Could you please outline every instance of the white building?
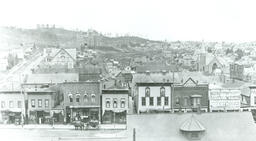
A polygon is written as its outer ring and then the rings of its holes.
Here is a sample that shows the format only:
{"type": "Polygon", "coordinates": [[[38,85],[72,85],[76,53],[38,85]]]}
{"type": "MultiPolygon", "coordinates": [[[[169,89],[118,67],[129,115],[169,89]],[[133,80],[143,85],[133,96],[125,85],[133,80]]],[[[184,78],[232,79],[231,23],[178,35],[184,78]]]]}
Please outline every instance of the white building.
{"type": "Polygon", "coordinates": [[[136,83],[137,99],[136,98],[137,106],[137,112],[139,113],[143,112],[158,111],[170,111],[171,109],[171,87],[172,83],[167,83],[136,83]]]}

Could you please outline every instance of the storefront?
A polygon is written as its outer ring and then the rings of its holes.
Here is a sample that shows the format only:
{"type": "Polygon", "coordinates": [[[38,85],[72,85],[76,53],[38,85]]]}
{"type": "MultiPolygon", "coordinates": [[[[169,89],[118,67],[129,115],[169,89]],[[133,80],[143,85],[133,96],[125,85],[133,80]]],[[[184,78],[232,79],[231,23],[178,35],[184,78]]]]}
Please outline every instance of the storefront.
{"type": "Polygon", "coordinates": [[[1,119],[4,124],[20,124],[21,122],[22,115],[21,112],[17,112],[6,110],[5,111],[1,111],[1,113],[2,119],[1,119]]]}
{"type": "Polygon", "coordinates": [[[115,112],[111,110],[106,110],[104,113],[102,118],[103,118],[102,120],[103,124],[126,124],[126,115],[127,111],[126,110],[122,111],[115,111],[115,112]]]}
{"type": "Polygon", "coordinates": [[[73,121],[79,120],[84,122],[87,123],[93,120],[94,121],[98,121],[99,123],[100,119],[100,115],[99,117],[100,112],[100,108],[98,107],[85,107],[69,106],[71,107],[66,107],[66,121],[67,123],[71,123],[73,121]]]}
{"type": "Polygon", "coordinates": [[[39,110],[37,111],[30,111],[29,114],[30,115],[29,118],[29,123],[32,124],[44,124],[48,123],[47,120],[50,115],[50,112],[49,111],[39,110]]]}

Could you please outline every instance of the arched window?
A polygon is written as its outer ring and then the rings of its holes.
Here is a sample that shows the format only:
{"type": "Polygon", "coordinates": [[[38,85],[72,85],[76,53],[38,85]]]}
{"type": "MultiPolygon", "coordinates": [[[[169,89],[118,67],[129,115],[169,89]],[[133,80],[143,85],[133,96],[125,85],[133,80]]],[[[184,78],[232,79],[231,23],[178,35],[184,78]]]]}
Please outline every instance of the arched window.
{"type": "Polygon", "coordinates": [[[80,94],[78,92],[76,95],[76,102],[80,102],[80,94]]]}
{"type": "Polygon", "coordinates": [[[123,98],[121,98],[121,108],[125,108],[125,99],[123,98]]]}
{"type": "Polygon", "coordinates": [[[117,108],[117,98],[114,98],[113,101],[113,108],[117,108]]]}
{"type": "Polygon", "coordinates": [[[68,95],[70,103],[71,102],[73,102],[73,96],[70,92],[68,95]]]}
{"type": "Polygon", "coordinates": [[[88,102],[88,96],[86,92],[83,97],[83,101],[86,102],[88,102]]]}
{"type": "Polygon", "coordinates": [[[95,98],[96,97],[95,94],[91,94],[91,102],[95,102],[96,101],[95,98]]]}
{"type": "Polygon", "coordinates": [[[160,89],[160,96],[163,96],[164,98],[165,94],[165,88],[162,86],[160,89]]]}
{"type": "Polygon", "coordinates": [[[145,95],[146,97],[150,97],[150,89],[151,88],[147,87],[145,89],[145,95]]]}

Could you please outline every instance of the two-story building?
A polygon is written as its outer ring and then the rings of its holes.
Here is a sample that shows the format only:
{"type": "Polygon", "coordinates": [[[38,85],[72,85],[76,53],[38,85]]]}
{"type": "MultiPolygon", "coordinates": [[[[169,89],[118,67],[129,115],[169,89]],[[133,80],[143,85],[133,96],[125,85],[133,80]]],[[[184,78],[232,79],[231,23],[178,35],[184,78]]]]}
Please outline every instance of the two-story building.
{"type": "Polygon", "coordinates": [[[33,124],[36,123],[41,124],[45,123],[49,123],[51,121],[49,121],[51,117],[51,110],[54,106],[54,94],[55,92],[49,89],[36,89],[38,90],[26,91],[27,101],[27,105],[28,103],[27,109],[28,121],[33,124]]]}
{"type": "Polygon", "coordinates": [[[109,123],[126,124],[127,119],[126,116],[128,111],[129,103],[129,97],[128,99],[129,90],[127,89],[114,89],[110,88],[112,89],[106,89],[102,90],[102,106],[101,104],[102,110],[102,123],[106,123],[105,124],[109,123]]]}
{"type": "Polygon", "coordinates": [[[153,82],[149,83],[136,83],[136,88],[137,94],[135,100],[136,98],[136,105],[137,113],[148,112],[154,111],[157,112],[170,111],[171,109],[171,89],[172,83],[168,82],[156,83],[158,82],[153,82]]]}
{"type": "Polygon", "coordinates": [[[191,78],[189,78],[185,83],[181,84],[177,84],[173,85],[172,91],[173,95],[172,100],[172,106],[174,111],[180,110],[184,111],[188,111],[197,110],[198,108],[206,112],[208,111],[208,105],[209,101],[208,94],[209,87],[208,84],[199,84],[196,82],[191,78]]]}
{"type": "Polygon", "coordinates": [[[75,120],[81,120],[85,122],[96,121],[100,122],[100,83],[98,82],[66,82],[68,83],[59,84],[60,90],[63,95],[64,99],[63,106],[64,106],[65,120],[68,124],[69,123],[75,120]]]}
{"type": "Polygon", "coordinates": [[[21,120],[21,118],[24,118],[25,111],[24,94],[20,91],[1,91],[0,94],[0,100],[1,104],[0,109],[0,123],[10,124],[15,122],[16,119],[21,120]]]}

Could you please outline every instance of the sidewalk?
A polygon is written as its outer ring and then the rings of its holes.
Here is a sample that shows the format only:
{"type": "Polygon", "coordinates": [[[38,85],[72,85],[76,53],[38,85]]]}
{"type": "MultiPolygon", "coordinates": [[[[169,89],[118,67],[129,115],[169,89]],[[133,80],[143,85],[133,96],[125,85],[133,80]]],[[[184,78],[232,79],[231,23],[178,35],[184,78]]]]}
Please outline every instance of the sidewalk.
{"type": "MultiPolygon", "coordinates": [[[[59,125],[57,124],[53,126],[48,124],[29,124],[25,125],[22,127],[21,125],[7,124],[0,124],[0,129],[72,129],[70,130],[75,129],[74,125],[65,125],[59,124],[59,125]]],[[[104,130],[125,130],[127,126],[124,124],[100,124],[99,127],[100,131],[101,129],[104,130]]]]}
{"type": "Polygon", "coordinates": [[[26,129],[74,129],[74,126],[72,125],[54,125],[54,126],[47,124],[40,124],[42,125],[36,124],[30,124],[24,125],[22,128],[22,125],[6,124],[0,124],[0,129],[23,129],[21,128],[26,129]]]}

